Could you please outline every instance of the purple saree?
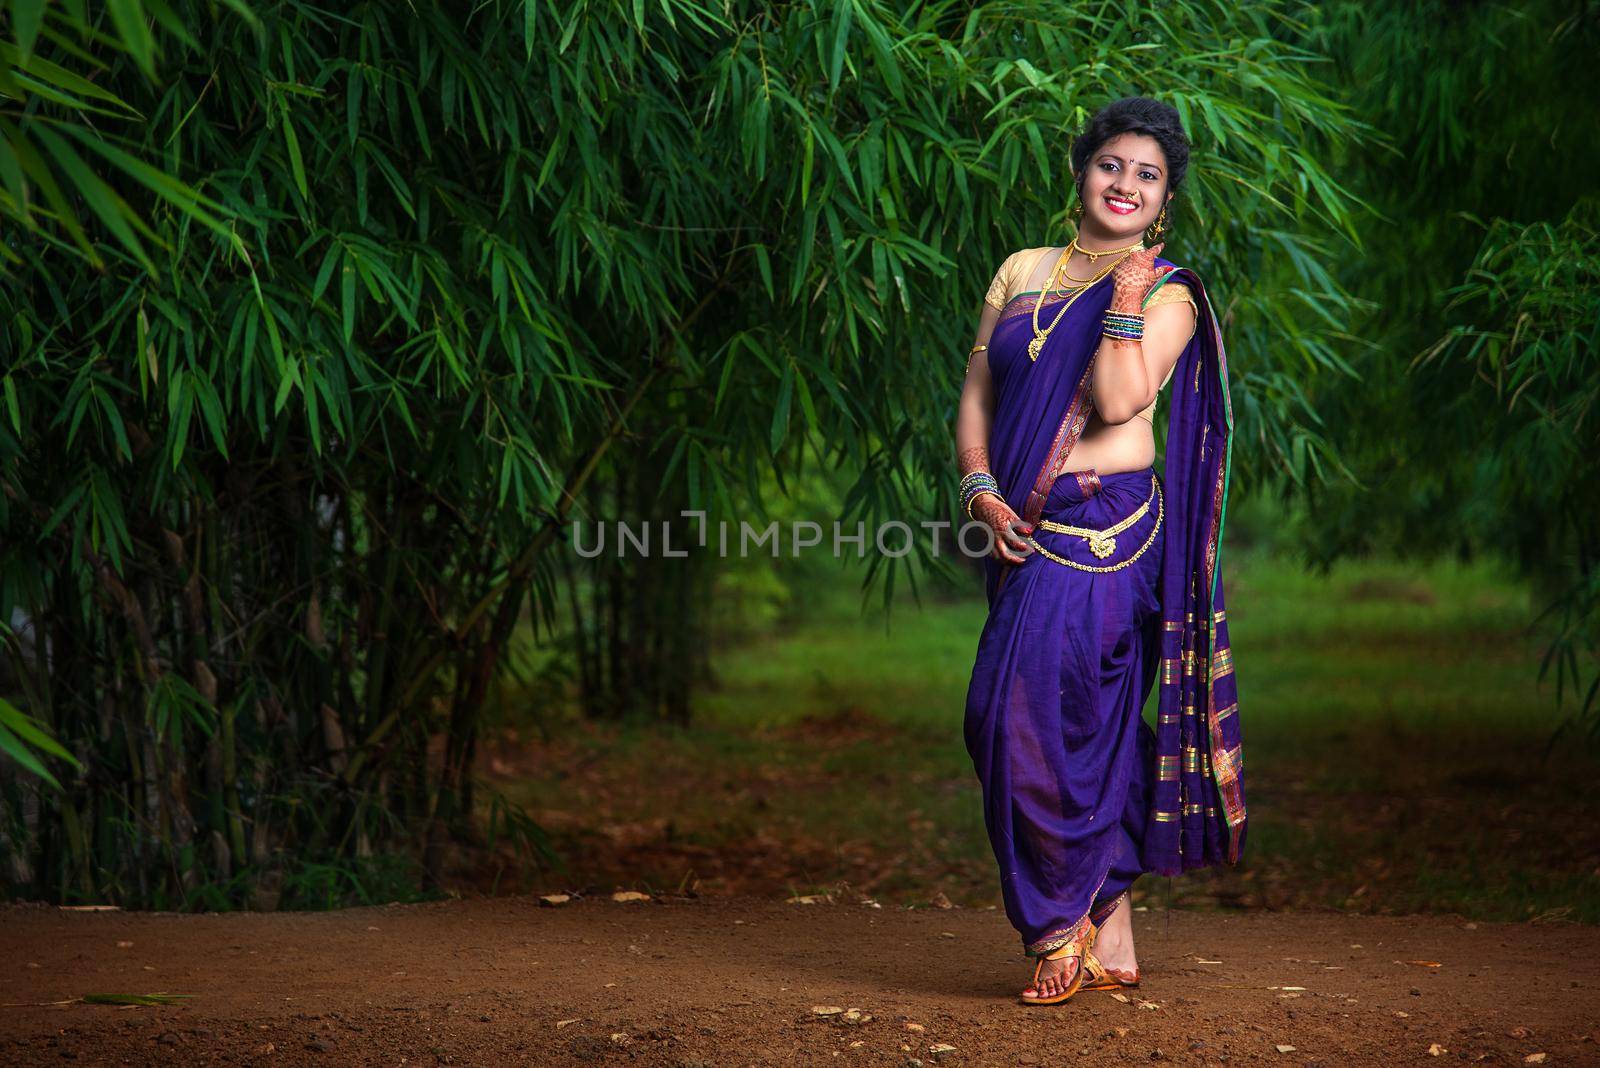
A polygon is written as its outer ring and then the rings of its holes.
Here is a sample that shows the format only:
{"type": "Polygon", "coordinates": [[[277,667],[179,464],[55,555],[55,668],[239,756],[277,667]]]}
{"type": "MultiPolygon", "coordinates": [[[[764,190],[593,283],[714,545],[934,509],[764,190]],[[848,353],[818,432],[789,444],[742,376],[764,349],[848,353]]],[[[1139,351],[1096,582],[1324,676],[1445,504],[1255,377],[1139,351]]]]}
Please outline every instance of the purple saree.
{"type": "Polygon", "coordinates": [[[1195,273],[1180,267],[1159,282],[1185,281],[1196,298],[1201,320],[1176,365],[1168,391],[1164,478],[1150,468],[1101,476],[1091,470],[1056,476],[1089,419],[1091,362],[1113,291],[1110,279],[1099,282],[1074,303],[1033,362],[1027,356],[1033,293],[1010,300],[987,345],[995,395],[989,463],[1007,501],[1035,530],[1037,550],[1018,566],[985,559],[989,615],[979,641],[965,711],[964,736],[982,787],[986,828],[1000,867],[1004,907],[1031,957],[1062,946],[1085,918],[1101,924],[1138,876],[1239,861],[1245,829],[1239,718],[1218,562],[1232,443],[1232,419],[1222,338],[1207,295],[1195,273]],[[1159,678],[1158,716],[1154,731],[1140,716],[1145,697],[1159,678]],[[1086,535],[1121,528],[1104,540],[1086,535]]]}

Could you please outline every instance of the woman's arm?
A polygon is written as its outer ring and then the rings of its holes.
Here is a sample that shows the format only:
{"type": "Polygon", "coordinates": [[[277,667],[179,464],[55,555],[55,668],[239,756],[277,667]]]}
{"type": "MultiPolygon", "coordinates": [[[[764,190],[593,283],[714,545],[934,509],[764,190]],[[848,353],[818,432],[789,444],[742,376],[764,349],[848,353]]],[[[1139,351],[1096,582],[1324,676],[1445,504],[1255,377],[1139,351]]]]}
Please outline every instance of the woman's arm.
{"type": "Polygon", "coordinates": [[[1134,313],[1145,312],[1142,341],[1102,336],[1091,377],[1094,410],[1105,424],[1121,424],[1133,418],[1152,402],[1194,330],[1196,313],[1187,301],[1159,304],[1143,310],[1143,299],[1153,283],[1175,268],[1154,268],[1153,259],[1165,243],[1126,256],[1113,273],[1114,288],[1110,311],[1134,313]]]}
{"type": "MultiPolygon", "coordinates": [[[[955,434],[960,475],[990,470],[988,445],[994,408],[993,382],[989,372],[986,347],[1001,313],[985,301],[958,407],[955,434]]],[[[995,556],[1006,562],[1019,564],[1033,550],[1022,535],[1032,532],[1032,526],[1024,523],[1000,496],[985,492],[972,502],[971,515],[990,526],[995,535],[995,556]]]]}

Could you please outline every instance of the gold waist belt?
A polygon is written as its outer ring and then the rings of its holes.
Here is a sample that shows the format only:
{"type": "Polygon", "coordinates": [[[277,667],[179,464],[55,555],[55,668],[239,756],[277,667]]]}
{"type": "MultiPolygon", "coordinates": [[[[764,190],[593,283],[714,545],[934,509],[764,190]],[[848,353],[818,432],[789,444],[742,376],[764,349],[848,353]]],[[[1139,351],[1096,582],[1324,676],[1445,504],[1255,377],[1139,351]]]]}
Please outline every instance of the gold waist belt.
{"type": "Polygon", "coordinates": [[[1156,520],[1145,542],[1126,560],[1114,565],[1098,566],[1082,564],[1049,551],[1032,538],[1028,539],[1031,546],[1042,555],[1059,563],[1090,572],[1109,572],[1127,567],[1145,553],[1154,542],[1162,522],[1163,504],[1159,482],[1153,474],[1151,496],[1138,509],[1116,524],[1102,530],[1080,527],[1044,520],[1038,522],[1037,527],[1051,532],[1077,536],[1085,539],[1091,552],[1099,559],[1105,559],[1114,553],[1116,546],[1116,536],[1134,525],[1148,513],[1153,502],[1156,509],[1156,520]]]}

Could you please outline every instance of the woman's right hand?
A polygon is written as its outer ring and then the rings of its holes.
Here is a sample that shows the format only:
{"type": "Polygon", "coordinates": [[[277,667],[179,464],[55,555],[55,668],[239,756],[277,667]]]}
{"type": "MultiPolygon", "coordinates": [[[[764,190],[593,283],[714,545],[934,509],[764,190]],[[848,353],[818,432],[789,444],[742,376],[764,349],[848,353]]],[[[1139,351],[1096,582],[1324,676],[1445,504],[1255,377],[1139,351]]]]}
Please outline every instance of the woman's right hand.
{"type": "Polygon", "coordinates": [[[973,503],[971,510],[973,517],[989,526],[994,534],[993,555],[1004,563],[1021,564],[1034,550],[1025,537],[1034,530],[1033,525],[1022,520],[1003,499],[992,493],[981,494],[973,503]]]}

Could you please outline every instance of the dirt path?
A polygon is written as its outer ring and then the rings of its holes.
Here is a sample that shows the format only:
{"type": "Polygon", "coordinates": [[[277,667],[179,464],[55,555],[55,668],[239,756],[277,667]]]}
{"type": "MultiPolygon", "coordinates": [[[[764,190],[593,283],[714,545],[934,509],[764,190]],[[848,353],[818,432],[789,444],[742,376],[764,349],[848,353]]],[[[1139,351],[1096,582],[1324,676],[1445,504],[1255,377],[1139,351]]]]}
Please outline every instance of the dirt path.
{"type": "Polygon", "coordinates": [[[1469,1062],[1489,1063],[1600,1064],[1600,928],[1319,914],[1137,913],[1134,927],[1146,978],[1141,996],[1122,1004],[1107,993],[1084,993],[1057,1007],[1023,1007],[1013,1000],[1028,971],[1009,925],[998,911],[791,905],[752,899],[707,899],[623,904],[600,898],[544,909],[528,898],[498,898],[308,914],[152,915],[12,907],[0,916],[0,1064],[178,1064],[200,1063],[301,1064],[970,1065],[1060,1064],[1082,1055],[1107,1055],[1101,1065],[1139,1063],[1319,1065],[1469,1062]],[[192,993],[182,1006],[122,1008],[83,1004],[39,1005],[93,992],[146,993],[192,993]],[[860,1022],[813,1013],[821,1005],[860,1009],[860,1022]]]}

